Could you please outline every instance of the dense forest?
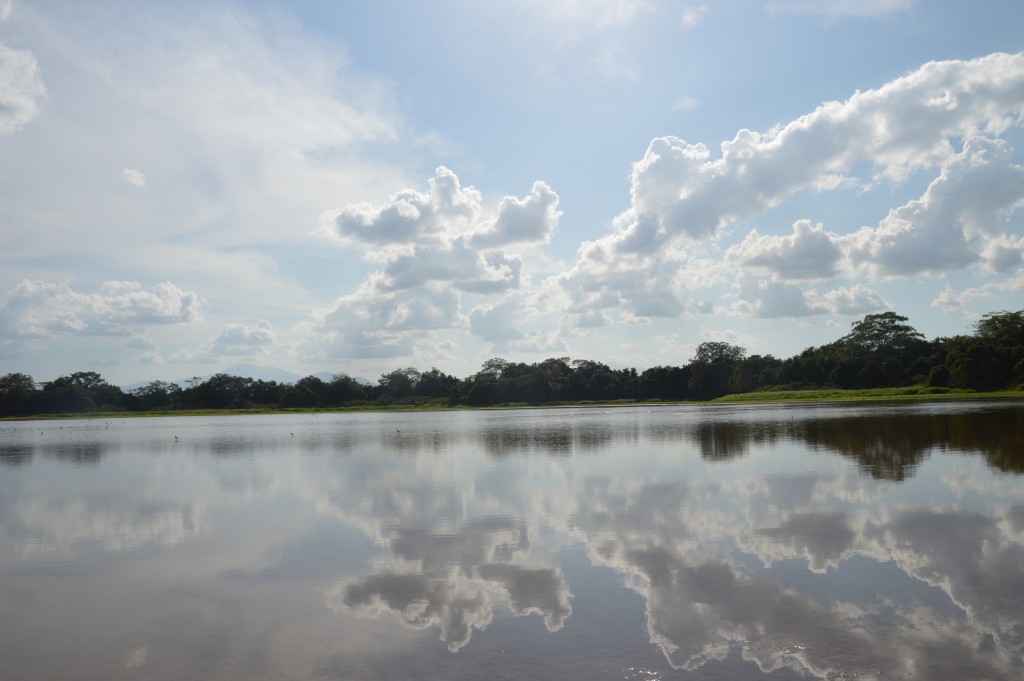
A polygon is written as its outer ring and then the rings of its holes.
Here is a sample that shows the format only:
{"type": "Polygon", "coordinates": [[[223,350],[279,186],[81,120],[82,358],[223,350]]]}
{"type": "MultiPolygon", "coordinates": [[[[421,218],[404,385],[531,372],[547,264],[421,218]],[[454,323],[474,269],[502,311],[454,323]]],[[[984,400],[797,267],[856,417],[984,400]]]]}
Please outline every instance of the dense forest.
{"type": "Polygon", "coordinates": [[[634,369],[613,369],[600,362],[560,357],[529,364],[496,358],[486,361],[479,372],[460,380],[435,368],[422,372],[414,368],[399,368],[381,375],[376,385],[364,385],[346,374],[336,374],[329,382],[311,375],[289,384],[221,374],[189,380],[184,386],[158,380],[128,391],[108,383],[96,372],[79,372],[40,384],[24,373],[10,373],[0,377],[0,416],[16,416],[123,411],[132,412],[217,409],[339,408],[360,406],[541,404],[592,401],[660,401],[707,400],[732,393],[829,388],[849,389],[918,386],[939,392],[957,388],[985,391],[1024,389],[1024,312],[988,313],[974,325],[973,334],[927,340],[908,323],[908,318],[892,312],[869,315],[853,325],[849,333],[830,344],[809,348],[786,360],[767,355],[747,355],[745,348],[723,342],[701,342],[692,360],[683,366],[656,366],[639,373],[634,369]]]}

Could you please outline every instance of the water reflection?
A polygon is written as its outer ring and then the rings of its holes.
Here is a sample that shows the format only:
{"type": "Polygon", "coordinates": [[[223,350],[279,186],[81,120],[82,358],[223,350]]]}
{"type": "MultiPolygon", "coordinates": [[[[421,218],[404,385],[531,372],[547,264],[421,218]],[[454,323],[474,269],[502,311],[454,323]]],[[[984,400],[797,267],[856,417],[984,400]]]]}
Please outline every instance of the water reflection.
{"type": "Polygon", "coordinates": [[[113,678],[141,672],[152,678],[311,678],[396,677],[478,678],[489,676],[544,678],[729,678],[1018,679],[1024,669],[1024,408],[1014,403],[844,407],[688,408],[331,415],[226,419],[156,419],[64,432],[56,425],[0,424],[0,609],[23,615],[0,620],[3,641],[54,639],[75,643],[46,653],[30,645],[8,646],[0,655],[0,664],[26,679],[77,675],[113,678]]]}

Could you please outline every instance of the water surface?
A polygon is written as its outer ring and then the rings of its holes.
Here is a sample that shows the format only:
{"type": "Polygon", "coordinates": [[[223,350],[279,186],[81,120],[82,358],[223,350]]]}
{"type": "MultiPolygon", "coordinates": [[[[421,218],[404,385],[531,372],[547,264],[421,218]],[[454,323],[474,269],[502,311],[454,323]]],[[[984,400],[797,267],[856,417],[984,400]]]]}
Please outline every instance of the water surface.
{"type": "Polygon", "coordinates": [[[0,677],[16,679],[713,679],[1021,679],[1024,669],[1024,409],[1020,401],[888,405],[684,407],[158,418],[0,423],[0,677]]]}

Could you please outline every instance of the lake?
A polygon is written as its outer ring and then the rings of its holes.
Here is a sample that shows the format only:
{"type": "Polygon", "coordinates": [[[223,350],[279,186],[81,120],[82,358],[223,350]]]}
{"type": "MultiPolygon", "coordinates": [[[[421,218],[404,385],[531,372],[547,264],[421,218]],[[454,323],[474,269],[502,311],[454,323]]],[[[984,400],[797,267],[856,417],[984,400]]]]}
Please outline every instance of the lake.
{"type": "Polygon", "coordinates": [[[818,405],[692,406],[105,419],[0,423],[0,678],[21,680],[92,679],[827,679],[1024,679],[1024,405],[1019,400],[818,405]]]}

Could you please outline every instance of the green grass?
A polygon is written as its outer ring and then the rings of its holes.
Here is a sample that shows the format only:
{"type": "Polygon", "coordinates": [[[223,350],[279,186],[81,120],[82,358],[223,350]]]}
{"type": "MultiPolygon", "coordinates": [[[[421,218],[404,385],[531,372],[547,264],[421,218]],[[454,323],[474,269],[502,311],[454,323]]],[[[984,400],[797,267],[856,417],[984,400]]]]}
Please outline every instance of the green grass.
{"type": "Polygon", "coordinates": [[[909,386],[905,387],[848,390],[835,388],[825,389],[765,391],[729,395],[718,398],[711,402],[716,403],[790,402],[795,401],[842,401],[945,398],[974,398],[1000,396],[1023,397],[1024,393],[1018,391],[980,392],[969,389],[959,389],[923,386],[909,386]]]}

